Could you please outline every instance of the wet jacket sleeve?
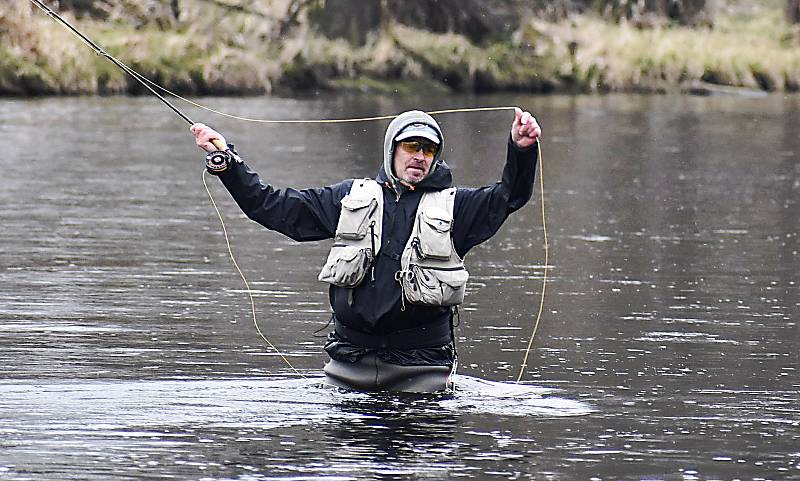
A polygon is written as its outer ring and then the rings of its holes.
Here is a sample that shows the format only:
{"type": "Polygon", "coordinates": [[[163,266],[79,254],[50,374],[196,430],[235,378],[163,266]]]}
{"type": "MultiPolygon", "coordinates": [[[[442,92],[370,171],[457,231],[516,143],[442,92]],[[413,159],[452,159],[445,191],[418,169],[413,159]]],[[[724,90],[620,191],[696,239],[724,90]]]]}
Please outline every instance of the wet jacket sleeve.
{"type": "Polygon", "coordinates": [[[477,188],[459,188],[455,199],[454,212],[453,239],[457,253],[462,257],[473,247],[485,241],[495,234],[509,215],[519,209],[529,201],[532,194],[538,154],[537,144],[522,150],[509,139],[506,162],[501,181],[492,186],[477,188]]]}
{"type": "Polygon", "coordinates": [[[340,210],[340,201],[349,191],[353,180],[347,180],[327,187],[299,190],[288,188],[279,190],[262,181],[258,174],[243,163],[233,163],[228,170],[219,175],[221,180],[241,209],[249,218],[270,229],[281,233],[297,241],[306,241],[326,239],[334,236],[338,222],[340,210]]]}

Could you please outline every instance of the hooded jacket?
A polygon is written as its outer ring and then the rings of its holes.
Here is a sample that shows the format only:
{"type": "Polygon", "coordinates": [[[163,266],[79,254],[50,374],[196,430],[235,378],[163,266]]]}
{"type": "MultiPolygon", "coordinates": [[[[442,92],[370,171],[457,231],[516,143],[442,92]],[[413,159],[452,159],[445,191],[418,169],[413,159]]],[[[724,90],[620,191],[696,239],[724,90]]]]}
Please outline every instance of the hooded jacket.
{"type": "MultiPolygon", "coordinates": [[[[380,335],[442,322],[450,322],[451,310],[447,307],[414,305],[401,302],[401,289],[394,276],[400,269],[400,257],[410,235],[419,202],[424,192],[446,189],[452,185],[452,172],[442,158],[444,139],[440,127],[432,117],[420,111],[411,111],[396,117],[389,125],[385,134],[383,164],[375,179],[384,187],[384,205],[381,249],[374,264],[374,280],[369,276],[353,289],[330,286],[329,296],[335,322],[354,330],[369,334],[380,335]],[[438,131],[441,143],[427,176],[410,188],[400,181],[393,173],[394,139],[406,126],[414,123],[425,123],[438,131]]],[[[221,180],[244,213],[251,219],[270,229],[281,233],[297,241],[311,241],[333,238],[337,227],[342,199],[349,192],[353,179],[329,186],[299,190],[288,188],[278,191],[264,181],[244,163],[233,163],[231,167],[220,175],[221,180]]],[[[505,165],[501,181],[484,188],[457,188],[454,206],[453,241],[457,254],[463,258],[470,249],[494,235],[510,213],[522,207],[531,197],[537,158],[536,146],[519,149],[509,138],[505,165]]],[[[452,364],[452,348],[448,345],[437,349],[383,350],[377,353],[385,361],[397,364],[452,364]]],[[[355,362],[371,349],[355,346],[334,338],[325,348],[333,359],[355,362]]]]}

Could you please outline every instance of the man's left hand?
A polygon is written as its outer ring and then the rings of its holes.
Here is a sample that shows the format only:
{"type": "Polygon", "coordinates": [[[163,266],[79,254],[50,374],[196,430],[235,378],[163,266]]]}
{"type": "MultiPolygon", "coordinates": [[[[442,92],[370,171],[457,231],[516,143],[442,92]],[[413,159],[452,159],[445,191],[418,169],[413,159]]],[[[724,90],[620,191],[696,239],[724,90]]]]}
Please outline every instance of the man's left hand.
{"type": "Polygon", "coordinates": [[[513,142],[520,148],[526,148],[532,146],[538,139],[541,135],[541,128],[538,124],[536,119],[528,112],[524,111],[519,108],[515,108],[515,118],[512,124],[511,131],[511,137],[513,142]]]}

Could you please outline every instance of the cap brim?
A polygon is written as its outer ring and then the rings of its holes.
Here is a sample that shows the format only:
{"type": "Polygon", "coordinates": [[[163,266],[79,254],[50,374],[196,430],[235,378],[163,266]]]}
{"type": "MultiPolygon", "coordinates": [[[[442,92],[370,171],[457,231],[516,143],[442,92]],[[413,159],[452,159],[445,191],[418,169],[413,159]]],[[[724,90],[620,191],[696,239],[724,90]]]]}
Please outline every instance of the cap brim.
{"type": "Polygon", "coordinates": [[[405,140],[411,138],[424,138],[438,145],[440,142],[437,136],[432,133],[427,132],[423,131],[418,131],[414,130],[401,133],[395,139],[395,141],[400,141],[405,140]]]}

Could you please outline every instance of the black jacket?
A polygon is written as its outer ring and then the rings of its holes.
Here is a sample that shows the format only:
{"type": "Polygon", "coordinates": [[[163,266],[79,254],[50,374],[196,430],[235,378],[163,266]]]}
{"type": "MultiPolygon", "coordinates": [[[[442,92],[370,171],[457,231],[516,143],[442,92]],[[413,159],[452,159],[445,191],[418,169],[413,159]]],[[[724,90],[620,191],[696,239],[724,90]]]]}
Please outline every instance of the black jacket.
{"type": "MultiPolygon", "coordinates": [[[[394,276],[400,268],[400,256],[411,233],[418,204],[423,193],[448,188],[452,183],[452,173],[441,159],[435,169],[412,190],[406,190],[398,196],[390,183],[383,166],[375,180],[384,186],[383,232],[380,252],[374,266],[374,282],[368,277],[358,286],[352,289],[331,286],[328,292],[336,321],[358,331],[373,334],[382,334],[450,320],[451,312],[449,307],[421,306],[401,303],[401,289],[394,276]]],[[[333,238],[338,222],[342,199],[350,190],[353,179],[325,187],[297,190],[289,188],[277,190],[262,181],[258,175],[245,164],[234,164],[219,176],[244,213],[251,219],[270,229],[281,233],[297,241],[311,241],[333,238]]],[[[532,194],[537,157],[536,146],[520,150],[509,139],[506,162],[501,181],[484,188],[457,188],[454,207],[453,240],[457,252],[462,258],[470,249],[494,235],[508,216],[527,202],[532,194]]],[[[441,364],[440,355],[426,362],[417,355],[408,360],[401,352],[382,356],[389,362],[404,364],[441,364]]],[[[354,361],[367,350],[336,354],[327,349],[332,356],[354,361]]]]}

